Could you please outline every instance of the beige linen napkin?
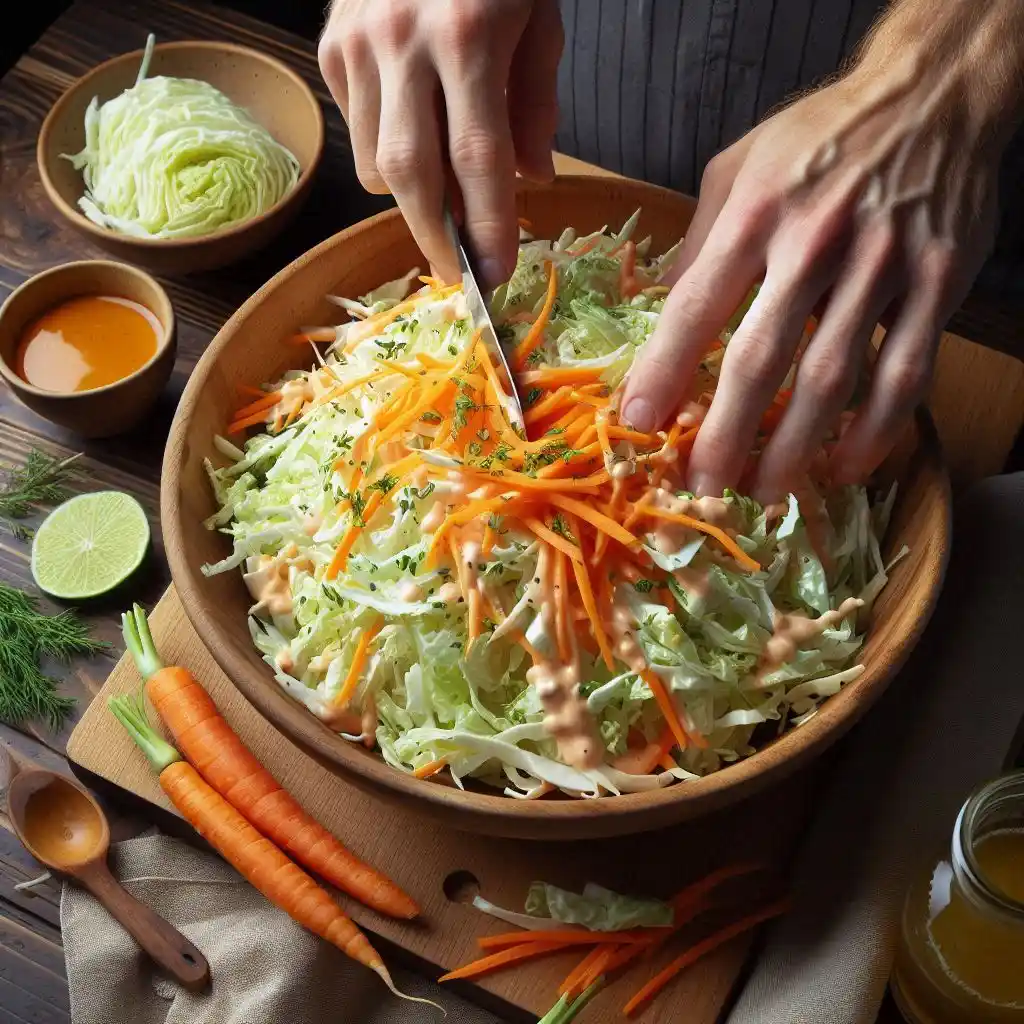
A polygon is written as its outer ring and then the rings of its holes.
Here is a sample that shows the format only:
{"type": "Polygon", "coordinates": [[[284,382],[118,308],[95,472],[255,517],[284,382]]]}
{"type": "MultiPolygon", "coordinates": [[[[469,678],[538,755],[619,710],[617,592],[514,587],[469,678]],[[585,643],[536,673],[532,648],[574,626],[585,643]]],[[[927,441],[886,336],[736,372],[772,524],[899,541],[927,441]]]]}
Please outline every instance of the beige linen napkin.
{"type": "MultiPolygon", "coordinates": [[[[1000,771],[1024,711],[1017,647],[1024,625],[1024,474],[987,481],[973,490],[959,512],[956,550],[939,613],[908,669],[847,742],[793,873],[794,909],[771,933],[727,1024],[868,1024],[875,1020],[889,973],[898,916],[907,884],[931,851],[948,842],[957,810],[973,786],[1000,771]]],[[[378,979],[277,911],[223,862],[175,840],[161,836],[121,843],[112,850],[111,867],[134,895],[176,924],[208,957],[214,982],[210,992],[194,995],[159,977],[129,936],[81,888],[65,885],[61,913],[74,1024],[318,1024],[328,1022],[434,1024],[438,1015],[428,1007],[402,1003],[387,994],[378,979]]],[[[497,1019],[408,972],[394,972],[401,988],[444,1004],[451,1024],[497,1024],[497,1019]]]]}
{"type": "MultiPolygon", "coordinates": [[[[388,992],[379,978],[294,922],[270,904],[221,859],[164,835],[126,841],[111,848],[110,867],[128,891],[167,919],[201,949],[210,964],[212,984],[202,993],[190,993],[162,974],[109,914],[84,890],[70,882],[64,885],[61,904],[61,923],[66,957],[73,1024],[347,1024],[383,1024],[400,1021],[416,1024],[439,1024],[442,1014],[428,1006],[400,1001],[388,992]]],[[[408,994],[430,998],[446,1007],[449,1024],[498,1024],[497,1019],[408,971],[392,970],[397,985],[408,994]]]]}

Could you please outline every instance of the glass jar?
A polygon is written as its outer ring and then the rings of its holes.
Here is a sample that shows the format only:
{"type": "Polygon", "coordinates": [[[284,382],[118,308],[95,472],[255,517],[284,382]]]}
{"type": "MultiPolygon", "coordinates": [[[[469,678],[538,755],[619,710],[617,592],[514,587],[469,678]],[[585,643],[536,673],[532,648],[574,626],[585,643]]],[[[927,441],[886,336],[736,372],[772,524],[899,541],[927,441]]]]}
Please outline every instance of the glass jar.
{"type": "Polygon", "coordinates": [[[950,852],[934,860],[910,889],[904,907],[896,959],[890,987],[904,1018],[912,1024],[1024,1024],[1024,775],[1023,771],[1003,776],[980,787],[964,804],[954,828],[950,852]]]}

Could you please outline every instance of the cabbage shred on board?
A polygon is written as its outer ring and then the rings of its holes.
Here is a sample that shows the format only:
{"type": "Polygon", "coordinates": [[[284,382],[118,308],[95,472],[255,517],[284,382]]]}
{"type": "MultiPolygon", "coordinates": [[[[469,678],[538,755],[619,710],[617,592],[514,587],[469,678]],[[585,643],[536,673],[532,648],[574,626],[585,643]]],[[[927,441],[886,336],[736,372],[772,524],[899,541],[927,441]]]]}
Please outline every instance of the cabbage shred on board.
{"type": "Polygon", "coordinates": [[[83,173],[86,190],[78,203],[84,214],[96,224],[134,237],[163,239],[202,236],[264,214],[296,185],[301,171],[296,157],[217,88],[203,81],[162,76],[147,78],[155,40],[150,34],[135,85],[101,105],[94,96],[85,114],[85,146],[78,154],[64,157],[83,173]]]}
{"type": "MultiPolygon", "coordinates": [[[[349,739],[377,747],[391,766],[425,777],[444,770],[458,784],[470,776],[524,799],[553,790],[586,797],[645,790],[706,774],[754,752],[755,745],[811,718],[823,701],[860,674],[858,623],[889,578],[880,549],[895,491],[873,504],[863,486],[822,490],[820,464],[786,502],[767,508],[740,494],[697,499],[682,487],[689,450],[715,388],[729,330],[705,357],[677,420],[653,435],[632,431],[616,416],[620,383],[658,320],[667,289],[659,283],[676,250],[651,258],[648,238],[634,244],[635,214],[620,231],[523,240],[515,273],[492,299],[493,321],[510,347],[526,409],[527,439],[510,426],[497,369],[472,328],[460,289],[412,273],[358,300],[336,299],[354,318],[338,328],[310,330],[292,339],[328,341],[315,366],[255,391],[216,444],[228,465],[207,467],[219,510],[206,523],[231,539],[231,553],[205,573],[241,570],[254,602],[249,616],[253,641],[284,690],[349,739]],[[252,429],[260,430],[240,447],[232,441],[252,429]]],[[[761,424],[754,458],[784,412],[790,391],[782,389],[761,424]]]]}

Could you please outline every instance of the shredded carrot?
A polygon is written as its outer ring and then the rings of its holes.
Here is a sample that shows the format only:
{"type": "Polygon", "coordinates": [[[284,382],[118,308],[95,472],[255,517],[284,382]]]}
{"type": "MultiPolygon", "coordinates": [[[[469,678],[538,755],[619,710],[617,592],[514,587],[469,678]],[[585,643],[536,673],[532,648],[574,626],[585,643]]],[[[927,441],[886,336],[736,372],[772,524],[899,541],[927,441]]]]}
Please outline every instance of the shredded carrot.
{"type": "MultiPolygon", "coordinates": [[[[593,633],[603,660],[610,671],[614,671],[614,661],[612,652],[596,602],[584,559],[572,563],[574,573],[583,604],[591,624],[593,633]]],[[[570,528],[579,536],[579,523],[570,515],[570,528]]]]}
{"type": "Polygon", "coordinates": [[[606,397],[591,395],[574,391],[570,396],[572,400],[577,403],[589,405],[597,409],[603,409],[607,407],[610,400],[606,397]]]}
{"type": "Polygon", "coordinates": [[[617,949],[614,943],[597,947],[595,957],[593,961],[579,979],[574,994],[578,995],[587,989],[606,973],[616,954],[617,949]]]}
{"type": "Polygon", "coordinates": [[[778,901],[718,930],[677,957],[642,987],[624,1006],[623,1013],[627,1016],[632,1016],[658,993],[681,971],[722,945],[768,920],[784,913],[788,908],[787,901],[778,901]]]}
{"type": "Polygon", "coordinates": [[[732,878],[762,870],[762,866],[755,862],[744,862],[736,864],[723,866],[687,886],[671,898],[671,902],[676,911],[676,927],[682,923],[680,919],[683,913],[694,905],[702,902],[707,894],[724,882],[732,878]]]}
{"type": "Polygon", "coordinates": [[[441,279],[427,275],[421,275],[417,277],[419,281],[433,289],[438,290],[444,288],[444,283],[441,279]]]}
{"type": "Polygon", "coordinates": [[[270,393],[264,392],[260,392],[260,397],[254,401],[236,410],[233,416],[233,421],[239,420],[272,407],[279,402],[282,396],[282,392],[278,390],[270,393]]]}
{"type": "Polygon", "coordinates": [[[603,958],[605,952],[609,947],[605,945],[598,945],[588,952],[566,977],[557,991],[558,996],[567,995],[571,1001],[585,987],[582,983],[583,978],[589,974],[594,964],[603,958]]]}
{"type": "Polygon", "coordinates": [[[248,397],[258,399],[266,397],[269,393],[264,389],[244,384],[239,384],[235,386],[239,397],[248,397]]]}
{"type": "Polygon", "coordinates": [[[607,425],[607,433],[609,437],[621,440],[627,440],[635,443],[653,446],[661,443],[659,438],[656,434],[637,431],[629,428],[617,425],[607,425]]]}
{"type": "Polygon", "coordinates": [[[648,684],[652,692],[666,722],[671,729],[680,749],[686,749],[690,744],[691,740],[679,717],[678,712],[670,694],[661,678],[652,669],[646,668],[639,673],[641,679],[648,684]]]}
{"type": "Polygon", "coordinates": [[[242,432],[249,427],[259,424],[266,425],[268,421],[267,416],[269,409],[256,412],[242,419],[235,421],[228,426],[226,432],[229,436],[237,434],[242,432]]]}
{"type": "Polygon", "coordinates": [[[580,548],[559,534],[557,534],[536,517],[526,517],[521,520],[537,537],[567,555],[574,563],[582,560],[582,554],[580,548]]]}
{"type": "Polygon", "coordinates": [[[336,328],[323,328],[321,329],[314,329],[298,332],[292,335],[287,338],[287,343],[294,345],[304,345],[313,342],[319,343],[334,342],[337,337],[336,328]]]}
{"type": "Polygon", "coordinates": [[[383,618],[378,618],[371,628],[360,634],[352,662],[341,687],[331,703],[338,707],[346,707],[358,684],[361,674],[366,662],[370,646],[383,627],[384,623],[383,618]]]}
{"type": "Polygon", "coordinates": [[[415,769],[412,773],[414,777],[421,779],[427,779],[441,772],[448,764],[448,757],[441,757],[428,762],[415,769]]]}
{"type": "Polygon", "coordinates": [[[548,395],[524,413],[524,423],[529,426],[541,421],[554,411],[566,405],[572,389],[564,385],[548,395]]]}
{"type": "Polygon", "coordinates": [[[347,563],[347,557],[364,526],[368,523],[377,510],[381,503],[381,491],[373,491],[362,511],[361,522],[354,520],[349,526],[337,547],[325,574],[326,579],[331,580],[335,579],[339,572],[344,570],[347,563]]]}
{"type": "Polygon", "coordinates": [[[721,529],[698,519],[683,514],[671,512],[654,506],[646,505],[641,514],[674,522],[714,537],[740,565],[752,572],[761,570],[762,565],[741,549],[733,539],[721,529]]]}
{"type": "Polygon", "coordinates": [[[568,664],[572,658],[572,645],[570,637],[571,625],[569,617],[568,584],[567,567],[569,559],[563,551],[559,550],[555,554],[555,567],[554,600],[556,615],[556,634],[558,654],[563,664],[568,664]]]}
{"type": "Polygon", "coordinates": [[[489,520],[485,523],[481,546],[481,555],[484,559],[489,558],[492,551],[494,542],[494,531],[489,520]]]}
{"type": "Polygon", "coordinates": [[[638,538],[613,520],[590,505],[565,495],[553,494],[548,500],[556,507],[579,517],[593,526],[599,531],[604,533],[625,546],[633,546],[639,543],[638,538]]]}
{"type": "Polygon", "coordinates": [[[545,330],[553,308],[557,291],[557,269],[552,261],[547,261],[548,283],[544,302],[538,317],[516,349],[513,357],[515,369],[520,370],[524,367],[528,358],[539,346],[543,342],[545,330]]]}
{"type": "Polygon", "coordinates": [[[553,388],[565,385],[575,385],[592,383],[601,379],[601,369],[574,367],[544,367],[527,370],[518,375],[518,380],[521,385],[529,387],[536,386],[544,388],[553,388]]]}
{"type": "Polygon", "coordinates": [[[499,470],[495,472],[484,470],[472,465],[465,465],[462,470],[471,475],[494,481],[504,486],[515,486],[525,490],[554,491],[591,494],[597,495],[598,487],[609,479],[607,472],[601,471],[586,477],[572,478],[549,478],[531,477],[513,470],[499,470]]]}
{"type": "Polygon", "coordinates": [[[530,941],[505,949],[462,966],[441,976],[438,981],[443,982],[474,977],[513,963],[564,948],[564,944],[556,942],[530,941]]]}

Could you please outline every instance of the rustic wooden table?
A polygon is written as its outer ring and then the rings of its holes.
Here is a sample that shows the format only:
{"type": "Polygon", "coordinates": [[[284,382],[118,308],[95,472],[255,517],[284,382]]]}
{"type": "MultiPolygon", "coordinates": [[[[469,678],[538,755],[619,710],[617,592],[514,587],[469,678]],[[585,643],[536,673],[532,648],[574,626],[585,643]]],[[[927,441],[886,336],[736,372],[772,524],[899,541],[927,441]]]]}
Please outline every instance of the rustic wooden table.
{"type": "MultiPolygon", "coordinates": [[[[0,389],[0,464],[19,464],[33,446],[61,455],[84,451],[77,489],[119,488],[136,495],[157,525],[160,463],[168,426],[185,380],[207,343],[234,309],[271,275],[319,240],[389,204],[387,200],[365,194],[354,177],[346,131],[319,76],[313,44],[244,16],[201,4],[159,0],[77,0],[0,81],[0,300],[30,275],[64,261],[104,255],[53,215],[36,173],[35,142],[44,113],[73,79],[112,55],[141,47],[150,30],[162,41],[183,38],[229,39],[261,48],[302,72],[322,102],[327,122],[327,148],[310,202],[299,221],[267,252],[230,270],[164,282],[179,317],[179,353],[170,386],[147,424],[124,439],[86,443],[31,414],[0,389]]],[[[29,894],[14,887],[40,873],[0,812],[0,1023],[64,1024],[70,1016],[59,925],[59,887],[50,881],[29,894]]],[[[1019,427],[1024,400],[1024,369],[1007,357],[991,356],[976,346],[947,336],[932,404],[957,477],[963,481],[999,470],[1019,427]],[[976,402],[965,401],[965,381],[972,381],[976,402]]],[[[98,605],[83,612],[96,634],[114,644],[110,655],[68,669],[54,668],[65,692],[78,698],[79,710],[89,702],[117,658],[119,604],[98,605]]],[[[63,748],[76,717],[56,736],[31,723],[17,729],[0,723],[0,738],[23,760],[67,771],[63,748]]],[[[31,588],[27,546],[6,535],[0,537],[0,579],[31,588]]],[[[163,593],[170,579],[157,532],[153,556],[132,597],[150,605],[163,593]]],[[[117,801],[107,801],[115,840],[138,832],[147,825],[117,801]]]]}

